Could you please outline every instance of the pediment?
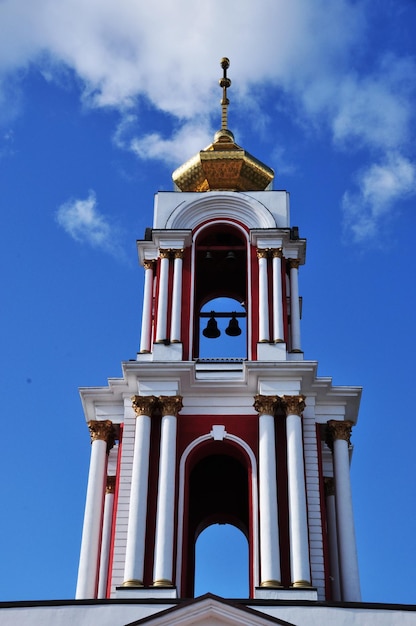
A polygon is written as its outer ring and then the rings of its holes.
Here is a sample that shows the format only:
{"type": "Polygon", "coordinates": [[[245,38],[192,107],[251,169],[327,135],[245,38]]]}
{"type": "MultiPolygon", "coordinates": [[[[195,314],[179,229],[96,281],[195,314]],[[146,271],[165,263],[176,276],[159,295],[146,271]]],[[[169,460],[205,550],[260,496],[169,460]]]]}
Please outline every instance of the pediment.
{"type": "Polygon", "coordinates": [[[125,626],[228,626],[268,626],[272,625],[291,626],[297,626],[289,622],[268,616],[258,611],[211,594],[207,594],[198,598],[185,602],[154,615],[126,624],[125,626]]]}

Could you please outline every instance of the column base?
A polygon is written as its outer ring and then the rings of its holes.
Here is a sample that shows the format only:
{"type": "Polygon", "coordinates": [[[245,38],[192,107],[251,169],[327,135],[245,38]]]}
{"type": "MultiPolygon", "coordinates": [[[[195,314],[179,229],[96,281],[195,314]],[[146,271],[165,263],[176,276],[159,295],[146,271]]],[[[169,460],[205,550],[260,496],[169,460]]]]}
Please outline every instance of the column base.
{"type": "Polygon", "coordinates": [[[142,581],[141,581],[137,579],[129,579],[131,580],[127,580],[122,583],[122,587],[135,588],[141,588],[144,586],[142,581]]]}
{"type": "Polygon", "coordinates": [[[280,581],[274,580],[268,580],[261,582],[260,587],[263,588],[281,588],[282,586],[280,581]]]}
{"type": "Polygon", "coordinates": [[[293,583],[292,583],[291,587],[295,589],[298,588],[311,588],[312,586],[310,582],[304,580],[300,580],[293,583]]]}
{"type": "Polygon", "coordinates": [[[173,585],[172,581],[165,579],[160,579],[153,582],[153,587],[165,587],[172,588],[173,586],[173,585]]]}

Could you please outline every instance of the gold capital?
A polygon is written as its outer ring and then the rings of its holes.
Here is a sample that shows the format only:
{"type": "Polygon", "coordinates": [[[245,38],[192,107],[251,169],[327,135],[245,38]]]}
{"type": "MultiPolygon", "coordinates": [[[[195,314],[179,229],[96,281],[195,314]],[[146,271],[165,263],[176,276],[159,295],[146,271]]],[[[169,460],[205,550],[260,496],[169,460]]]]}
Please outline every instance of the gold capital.
{"type": "Polygon", "coordinates": [[[332,449],[333,441],[338,440],[345,440],[350,445],[351,429],[352,431],[353,422],[348,420],[344,421],[336,420],[329,420],[327,423],[328,429],[328,433],[327,442],[328,446],[332,449]]]}
{"type": "Polygon", "coordinates": [[[151,416],[157,402],[157,398],[154,396],[142,396],[136,395],[131,397],[133,408],[136,414],[136,417],[141,416],[151,416]]]}
{"type": "Polygon", "coordinates": [[[154,268],[155,260],[144,260],[143,265],[145,270],[153,270],[154,268]]]}
{"type": "Polygon", "coordinates": [[[259,259],[263,258],[267,258],[268,257],[269,249],[261,249],[257,248],[257,258],[259,259]]]}
{"type": "Polygon", "coordinates": [[[253,405],[256,411],[261,415],[274,415],[275,409],[279,401],[279,397],[275,395],[273,396],[269,396],[258,394],[254,397],[254,403],[253,405]]]}
{"type": "Polygon", "coordinates": [[[164,259],[167,258],[169,259],[171,250],[169,249],[161,249],[160,248],[159,253],[160,258],[164,259]]]}
{"type": "Polygon", "coordinates": [[[90,433],[91,439],[91,443],[98,440],[105,441],[107,444],[107,452],[111,449],[114,444],[114,432],[113,423],[109,420],[92,420],[88,422],[88,426],[90,433]]]}
{"type": "Polygon", "coordinates": [[[283,401],[282,403],[286,413],[286,416],[291,415],[295,415],[302,416],[303,411],[305,407],[305,395],[289,396],[284,395],[282,399],[283,401]]]}
{"type": "Polygon", "coordinates": [[[289,265],[291,269],[293,268],[298,269],[300,265],[300,260],[298,259],[289,258],[288,261],[289,265]]]}
{"type": "Polygon", "coordinates": [[[272,249],[272,257],[275,258],[282,258],[283,255],[282,248],[274,248],[276,249],[272,249]]]}
{"type": "Polygon", "coordinates": [[[115,492],[116,478],[117,477],[113,475],[109,475],[107,476],[106,485],[106,494],[114,494],[115,492]]]}
{"type": "Polygon", "coordinates": [[[182,249],[175,249],[173,250],[174,258],[177,259],[183,259],[184,250],[182,249]]]}
{"type": "Polygon", "coordinates": [[[159,399],[161,410],[162,416],[171,415],[176,417],[179,412],[183,406],[182,400],[182,396],[178,395],[176,396],[160,396],[159,399]]]}

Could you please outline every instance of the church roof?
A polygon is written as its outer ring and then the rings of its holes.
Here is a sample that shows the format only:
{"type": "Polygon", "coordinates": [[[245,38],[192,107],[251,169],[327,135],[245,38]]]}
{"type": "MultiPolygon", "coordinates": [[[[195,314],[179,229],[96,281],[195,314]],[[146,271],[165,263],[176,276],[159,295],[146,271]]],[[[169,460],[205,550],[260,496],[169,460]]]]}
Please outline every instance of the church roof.
{"type": "Polygon", "coordinates": [[[227,127],[227,109],[229,102],[227,95],[227,89],[231,84],[231,80],[226,76],[230,61],[226,58],[222,58],[221,63],[224,73],[218,84],[223,88],[222,109],[222,128],[215,134],[213,142],[178,168],[172,175],[173,180],[176,186],[180,191],[189,192],[218,191],[262,191],[269,187],[274,177],[274,171],[235,143],[233,134],[227,127]]]}

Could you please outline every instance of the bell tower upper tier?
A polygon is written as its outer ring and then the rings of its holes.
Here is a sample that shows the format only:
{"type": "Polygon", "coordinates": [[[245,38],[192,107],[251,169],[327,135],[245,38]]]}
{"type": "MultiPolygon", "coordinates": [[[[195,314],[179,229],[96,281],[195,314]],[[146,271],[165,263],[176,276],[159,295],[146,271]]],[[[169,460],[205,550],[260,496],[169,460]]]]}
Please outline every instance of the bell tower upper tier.
{"type": "Polygon", "coordinates": [[[185,361],[210,358],[280,361],[302,359],[300,336],[301,303],[298,290],[298,267],[305,262],[306,241],[299,238],[298,229],[290,227],[289,194],[284,191],[271,191],[273,171],[236,144],[232,133],[227,129],[227,90],[232,84],[226,73],[230,62],[224,58],[221,62],[224,74],[219,82],[223,90],[222,105],[222,127],[216,134],[213,143],[172,173],[176,191],[157,193],[155,200],[153,228],[147,229],[145,239],[138,242],[139,261],[145,269],[145,288],[139,361],[185,361]]]}

